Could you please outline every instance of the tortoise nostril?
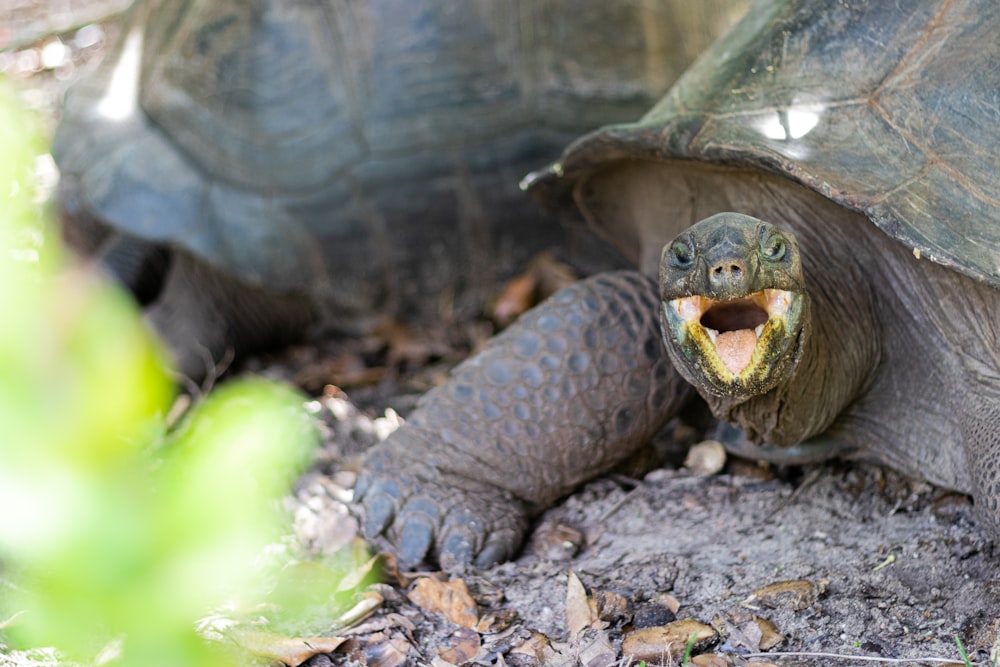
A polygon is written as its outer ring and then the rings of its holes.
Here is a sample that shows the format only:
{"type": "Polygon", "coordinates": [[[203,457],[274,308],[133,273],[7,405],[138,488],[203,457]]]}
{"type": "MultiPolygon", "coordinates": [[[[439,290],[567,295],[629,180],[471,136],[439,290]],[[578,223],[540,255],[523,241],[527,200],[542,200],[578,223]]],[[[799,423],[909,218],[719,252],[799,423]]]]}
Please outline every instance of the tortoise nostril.
{"type": "Polygon", "coordinates": [[[744,269],[740,264],[734,263],[722,264],[716,265],[713,269],[713,275],[720,278],[726,275],[729,275],[733,277],[738,277],[742,276],[744,269]]]}

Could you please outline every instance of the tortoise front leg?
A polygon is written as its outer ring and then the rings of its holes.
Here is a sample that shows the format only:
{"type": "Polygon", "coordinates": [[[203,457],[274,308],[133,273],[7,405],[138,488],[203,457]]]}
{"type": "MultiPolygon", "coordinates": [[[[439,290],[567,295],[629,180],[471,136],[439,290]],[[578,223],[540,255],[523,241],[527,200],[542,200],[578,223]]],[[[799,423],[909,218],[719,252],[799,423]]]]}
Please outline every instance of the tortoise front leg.
{"type": "Polygon", "coordinates": [[[521,543],[531,517],[585,481],[606,472],[638,450],[673,416],[692,391],[672,367],[662,347],[657,315],[659,302],[655,282],[637,272],[617,272],[585,280],[563,290],[522,317],[481,352],[454,369],[449,382],[425,394],[406,424],[369,453],[356,492],[364,513],[364,532],[369,539],[384,534],[406,566],[435,558],[446,568],[470,562],[483,566],[511,557],[521,543]]]}

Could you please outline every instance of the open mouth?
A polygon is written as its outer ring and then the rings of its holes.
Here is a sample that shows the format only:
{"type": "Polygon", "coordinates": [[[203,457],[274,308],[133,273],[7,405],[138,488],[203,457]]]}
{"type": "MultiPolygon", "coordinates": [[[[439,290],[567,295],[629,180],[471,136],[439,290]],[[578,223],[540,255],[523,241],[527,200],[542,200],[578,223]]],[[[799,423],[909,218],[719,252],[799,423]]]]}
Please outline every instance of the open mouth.
{"type": "Polygon", "coordinates": [[[711,371],[725,384],[761,371],[789,346],[801,307],[801,296],[793,292],[777,289],[764,289],[743,298],[720,301],[697,295],[673,299],[664,304],[666,319],[677,342],[688,357],[696,354],[700,359],[699,367],[711,371]]]}

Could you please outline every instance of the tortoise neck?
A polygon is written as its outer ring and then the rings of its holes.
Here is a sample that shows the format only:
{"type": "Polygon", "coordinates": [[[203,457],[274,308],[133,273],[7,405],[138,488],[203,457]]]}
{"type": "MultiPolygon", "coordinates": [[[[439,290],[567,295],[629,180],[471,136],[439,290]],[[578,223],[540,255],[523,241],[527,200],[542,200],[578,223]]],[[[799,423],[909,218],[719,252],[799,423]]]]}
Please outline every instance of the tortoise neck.
{"type": "Polygon", "coordinates": [[[785,381],[767,393],[742,401],[715,397],[708,399],[716,416],[740,425],[752,441],[788,447],[826,432],[841,413],[870,385],[879,361],[881,336],[876,299],[871,282],[876,279],[881,261],[876,248],[863,244],[845,243],[844,239],[863,239],[872,230],[854,229],[856,225],[872,225],[866,219],[831,204],[809,208],[810,224],[794,224],[801,250],[808,302],[798,346],[796,366],[785,381]],[[843,234],[831,234],[830,229],[843,229],[843,234]]]}

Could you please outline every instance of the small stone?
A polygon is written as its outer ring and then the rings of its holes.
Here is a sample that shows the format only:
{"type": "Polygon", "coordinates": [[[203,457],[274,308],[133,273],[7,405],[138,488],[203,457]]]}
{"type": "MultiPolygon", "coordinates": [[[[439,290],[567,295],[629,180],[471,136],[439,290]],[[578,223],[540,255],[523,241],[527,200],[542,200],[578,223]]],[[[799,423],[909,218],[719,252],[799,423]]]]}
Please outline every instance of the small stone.
{"type": "Polygon", "coordinates": [[[683,465],[692,472],[699,475],[714,475],[721,471],[726,463],[727,456],[724,446],[716,440],[706,440],[691,447],[683,465]]]}

